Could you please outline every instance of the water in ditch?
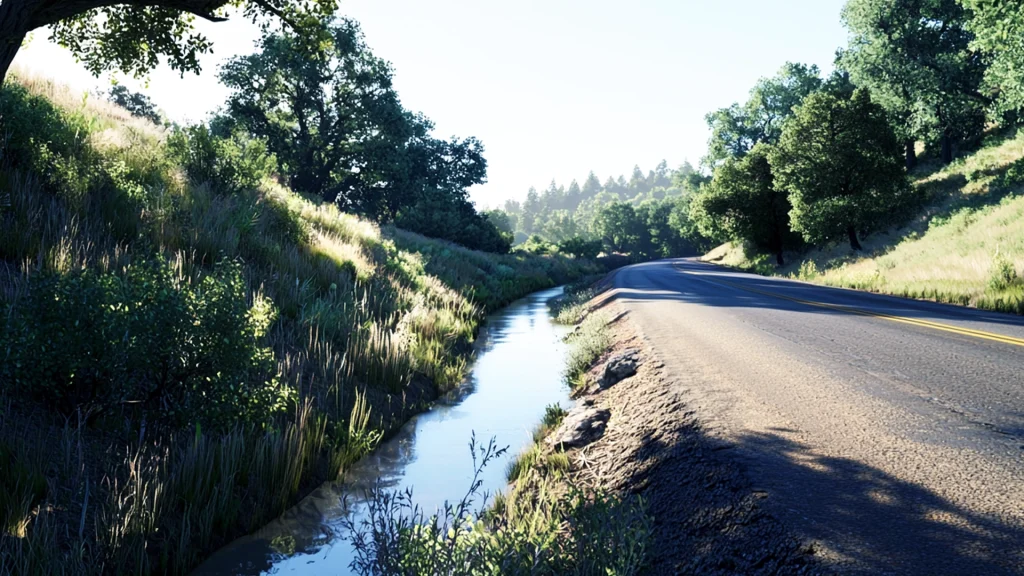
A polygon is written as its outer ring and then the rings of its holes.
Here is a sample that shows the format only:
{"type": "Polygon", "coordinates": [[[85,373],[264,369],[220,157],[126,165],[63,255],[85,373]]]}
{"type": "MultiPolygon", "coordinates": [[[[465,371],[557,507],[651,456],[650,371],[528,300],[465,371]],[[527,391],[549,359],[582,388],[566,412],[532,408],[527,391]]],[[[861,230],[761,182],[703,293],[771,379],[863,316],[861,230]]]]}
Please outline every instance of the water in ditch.
{"type": "Polygon", "coordinates": [[[365,494],[378,482],[392,491],[412,487],[414,501],[429,512],[441,507],[445,501],[457,502],[468,489],[474,470],[468,445],[473,432],[482,444],[495,437],[497,445],[510,447],[507,454],[484,469],[482,490],[493,493],[504,488],[506,463],[530,443],[532,430],[540,421],[547,404],[556,403],[569,406],[568,389],[562,379],[565,328],[554,323],[546,303],[562,291],[558,288],[533,294],[490,316],[476,342],[476,357],[465,385],[456,393],[409,421],[396,436],[379,446],[375,452],[355,464],[342,483],[326,483],[268,526],[221,549],[195,571],[196,575],[320,574],[347,575],[354,554],[342,522],[348,513],[357,521],[366,514],[365,494]]]}

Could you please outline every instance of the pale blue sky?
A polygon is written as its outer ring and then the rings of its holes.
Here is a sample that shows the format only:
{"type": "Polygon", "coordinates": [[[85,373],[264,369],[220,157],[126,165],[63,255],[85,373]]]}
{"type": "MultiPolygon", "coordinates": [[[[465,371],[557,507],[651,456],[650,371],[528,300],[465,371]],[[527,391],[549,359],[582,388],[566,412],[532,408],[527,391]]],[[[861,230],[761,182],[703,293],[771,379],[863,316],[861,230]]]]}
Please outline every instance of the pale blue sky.
{"type": "MultiPolygon", "coordinates": [[[[815,64],[828,72],[836,51],[847,39],[838,17],[844,0],[633,0],[562,0],[505,2],[461,0],[345,0],[341,12],[361,21],[370,48],[395,66],[397,88],[407,108],[425,113],[436,123],[438,136],[475,136],[483,140],[489,165],[489,182],[473,191],[473,199],[481,206],[497,206],[507,198],[523,198],[531,184],[542,190],[553,178],[566,185],[573,177],[582,180],[591,168],[601,177],[630,173],[635,163],[646,171],[665,158],[673,168],[688,159],[695,164],[705,151],[708,133],[703,117],[707,112],[743,99],[757,78],[773,74],[786,60],[815,64]]],[[[200,119],[223,103],[227,92],[216,83],[218,63],[231,56],[250,52],[258,31],[240,20],[220,24],[202,23],[202,29],[214,42],[215,53],[203,60],[204,74],[182,78],[168,70],[154,71],[145,90],[173,120],[200,119]]],[[[39,31],[15,63],[84,88],[107,84],[88,75],[60,48],[47,43],[47,31],[39,31]]]]}

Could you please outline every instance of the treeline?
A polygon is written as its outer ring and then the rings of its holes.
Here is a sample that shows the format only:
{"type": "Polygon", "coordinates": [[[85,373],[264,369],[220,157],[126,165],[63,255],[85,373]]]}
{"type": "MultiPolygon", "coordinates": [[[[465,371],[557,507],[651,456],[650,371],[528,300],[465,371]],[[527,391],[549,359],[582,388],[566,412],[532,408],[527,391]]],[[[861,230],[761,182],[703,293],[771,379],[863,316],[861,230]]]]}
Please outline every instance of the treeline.
{"type": "Polygon", "coordinates": [[[637,169],[631,181],[611,179],[598,189],[592,177],[583,188],[572,185],[565,192],[554,184],[540,196],[533,190],[524,203],[506,203],[503,213],[490,216],[502,229],[513,229],[524,250],[559,249],[568,252],[581,245],[607,252],[629,252],[635,259],[668,256],[713,243],[739,239],[774,254],[781,266],[786,251],[844,240],[859,251],[861,235],[907,220],[925,199],[909,184],[907,172],[916,168],[920,151],[945,163],[978,145],[987,125],[1017,125],[1024,101],[1024,1],[994,2],[986,0],[849,0],[841,16],[850,34],[850,45],[838,51],[833,74],[824,79],[817,67],[787,62],[775,76],[758,81],[747,100],[709,113],[705,118],[712,132],[707,152],[696,172],[686,166],[667,177],[672,187],[658,188],[637,169]]]}
{"type": "Polygon", "coordinates": [[[670,169],[665,160],[645,174],[637,165],[628,181],[624,176],[608,177],[603,184],[592,171],[581,185],[574,179],[567,188],[553,181],[542,193],[531,187],[524,202],[508,199],[502,208],[485,212],[488,218],[507,234],[511,234],[518,250],[536,253],[560,252],[576,256],[593,257],[602,252],[630,254],[638,258],[654,258],[693,253],[707,245],[704,238],[690,232],[693,227],[689,219],[689,200],[704,178],[687,162],[677,169],[670,169]]]}

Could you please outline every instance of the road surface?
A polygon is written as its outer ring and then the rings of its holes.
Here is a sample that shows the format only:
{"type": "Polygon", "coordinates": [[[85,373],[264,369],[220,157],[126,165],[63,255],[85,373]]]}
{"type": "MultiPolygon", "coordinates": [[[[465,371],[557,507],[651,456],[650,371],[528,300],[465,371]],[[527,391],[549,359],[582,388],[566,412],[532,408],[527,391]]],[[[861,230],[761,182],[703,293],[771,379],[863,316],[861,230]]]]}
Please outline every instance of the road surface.
{"type": "Polygon", "coordinates": [[[798,536],[813,542],[820,555],[842,572],[870,574],[1024,574],[1024,319],[1019,317],[745,274],[689,259],[675,259],[630,266],[614,274],[614,296],[638,326],[711,434],[729,440],[735,457],[757,489],[765,491],[768,508],[798,536]]]}

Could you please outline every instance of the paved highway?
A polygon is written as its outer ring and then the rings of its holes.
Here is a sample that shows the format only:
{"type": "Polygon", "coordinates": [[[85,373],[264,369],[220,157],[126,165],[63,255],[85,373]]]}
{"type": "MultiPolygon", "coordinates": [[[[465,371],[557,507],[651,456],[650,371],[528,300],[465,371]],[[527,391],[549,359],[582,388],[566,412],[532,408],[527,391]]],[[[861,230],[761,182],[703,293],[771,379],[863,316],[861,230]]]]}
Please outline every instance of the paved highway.
{"type": "Polygon", "coordinates": [[[736,459],[773,512],[799,536],[813,542],[817,552],[841,572],[871,574],[1024,574],[1024,318],[740,273],[689,259],[676,259],[631,266],[618,271],[613,278],[614,295],[655,350],[691,408],[701,416],[707,433],[729,441],[736,459]]]}

